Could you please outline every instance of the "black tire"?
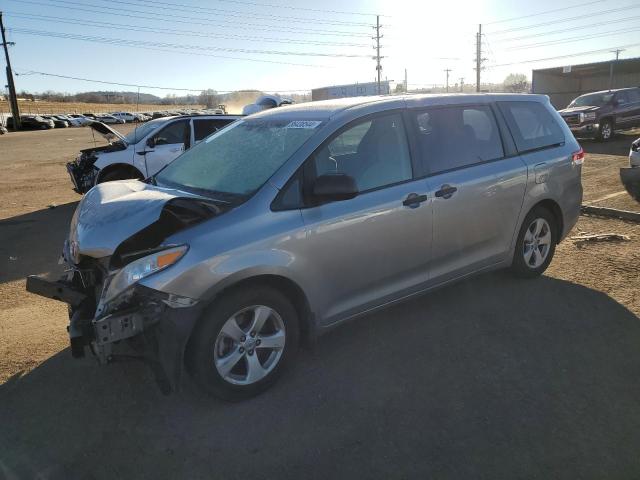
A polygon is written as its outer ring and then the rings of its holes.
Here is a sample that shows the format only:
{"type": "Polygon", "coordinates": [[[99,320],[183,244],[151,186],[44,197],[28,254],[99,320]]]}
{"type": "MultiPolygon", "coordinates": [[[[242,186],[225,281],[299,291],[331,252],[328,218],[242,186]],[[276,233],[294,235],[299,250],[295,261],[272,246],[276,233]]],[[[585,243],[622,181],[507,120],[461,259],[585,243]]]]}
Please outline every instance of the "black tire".
{"type": "Polygon", "coordinates": [[[606,142],[612,140],[614,136],[614,127],[613,123],[611,119],[605,119],[600,122],[598,132],[597,139],[602,142],[606,142]]]}
{"type": "Polygon", "coordinates": [[[142,180],[142,178],[139,174],[135,174],[132,172],[122,169],[117,169],[107,173],[99,178],[98,184],[107,182],[111,181],[131,179],[135,179],[142,180]]]}
{"type": "MultiPolygon", "coordinates": [[[[224,295],[207,309],[195,330],[189,343],[186,355],[188,369],[199,386],[208,393],[227,401],[239,401],[258,395],[272,385],[292,361],[298,348],[299,338],[299,324],[297,312],[289,300],[277,290],[264,286],[235,289],[224,295]],[[256,305],[265,306],[276,312],[284,326],[285,336],[284,346],[277,361],[269,372],[260,380],[254,383],[239,385],[225,379],[218,370],[215,363],[215,351],[221,330],[228,320],[243,310],[256,305]]],[[[246,351],[245,356],[236,363],[236,368],[248,372],[249,351],[246,351]]],[[[256,346],[253,354],[258,358],[258,350],[256,346]]],[[[268,348],[260,353],[270,354],[268,348]]],[[[266,324],[272,320],[267,320],[266,324]]]]}
{"type": "MultiPolygon", "coordinates": [[[[511,267],[512,272],[516,275],[523,278],[533,278],[539,276],[546,270],[553,258],[559,235],[558,222],[554,215],[544,207],[538,206],[531,210],[523,222],[520,231],[518,235],[511,267]],[[525,241],[525,237],[532,233],[535,229],[534,222],[540,219],[544,220],[549,231],[550,237],[547,251],[542,248],[534,246],[529,242],[525,241]],[[544,255],[544,261],[538,265],[534,258],[537,254],[541,255],[541,259],[544,255]],[[533,250],[532,254],[527,261],[526,253],[533,250]]],[[[544,234],[544,223],[540,234],[544,234]]]]}

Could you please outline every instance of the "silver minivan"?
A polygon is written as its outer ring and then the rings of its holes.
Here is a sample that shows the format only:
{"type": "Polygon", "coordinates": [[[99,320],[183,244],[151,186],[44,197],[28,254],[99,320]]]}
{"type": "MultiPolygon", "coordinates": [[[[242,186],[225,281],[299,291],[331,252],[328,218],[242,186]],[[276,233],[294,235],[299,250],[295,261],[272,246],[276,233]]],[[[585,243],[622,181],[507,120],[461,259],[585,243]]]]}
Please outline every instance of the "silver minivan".
{"type": "Polygon", "coordinates": [[[231,401],[255,395],[270,386],[293,359],[298,346],[344,321],[478,273],[505,267],[522,277],[539,277],[551,262],[556,246],[577,222],[582,198],[581,169],[584,153],[545,95],[472,95],[419,95],[352,98],[302,104],[248,116],[209,136],[146,181],[123,180],[93,187],[78,204],[62,254],[70,269],[64,279],[54,282],[31,276],[26,283],[29,291],[69,303],[71,352],[79,358],[88,346],[102,364],[135,352],[150,363],[163,392],[179,388],[184,365],[203,389],[231,401]]]}

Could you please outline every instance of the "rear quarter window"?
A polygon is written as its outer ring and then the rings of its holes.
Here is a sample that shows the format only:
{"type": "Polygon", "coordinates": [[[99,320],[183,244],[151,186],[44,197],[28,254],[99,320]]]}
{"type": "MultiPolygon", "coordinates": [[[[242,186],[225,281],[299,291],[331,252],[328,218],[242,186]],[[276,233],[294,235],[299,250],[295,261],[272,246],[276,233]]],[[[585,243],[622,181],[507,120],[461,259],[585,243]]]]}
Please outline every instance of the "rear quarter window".
{"type": "Polygon", "coordinates": [[[563,144],[565,140],[564,133],[561,127],[554,116],[541,103],[525,101],[517,102],[498,102],[498,105],[504,116],[510,129],[517,148],[520,153],[546,148],[563,144]]]}

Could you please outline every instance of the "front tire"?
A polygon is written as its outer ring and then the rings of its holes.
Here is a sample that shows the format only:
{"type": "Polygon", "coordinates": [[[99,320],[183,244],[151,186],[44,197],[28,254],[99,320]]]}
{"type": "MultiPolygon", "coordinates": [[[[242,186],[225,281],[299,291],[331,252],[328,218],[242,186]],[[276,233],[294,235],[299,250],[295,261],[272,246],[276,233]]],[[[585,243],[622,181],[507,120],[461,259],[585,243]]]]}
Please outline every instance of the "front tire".
{"type": "Polygon", "coordinates": [[[225,295],[207,310],[193,334],[187,354],[190,370],[195,380],[203,390],[227,401],[238,401],[258,395],[273,384],[292,360],[297,349],[299,338],[299,326],[297,312],[289,300],[279,292],[266,286],[234,290],[225,295]]]}
{"type": "Polygon", "coordinates": [[[521,227],[517,240],[511,267],[512,272],[520,277],[531,278],[539,276],[545,271],[552,260],[559,235],[557,218],[544,207],[535,207],[526,217],[521,227]]]}

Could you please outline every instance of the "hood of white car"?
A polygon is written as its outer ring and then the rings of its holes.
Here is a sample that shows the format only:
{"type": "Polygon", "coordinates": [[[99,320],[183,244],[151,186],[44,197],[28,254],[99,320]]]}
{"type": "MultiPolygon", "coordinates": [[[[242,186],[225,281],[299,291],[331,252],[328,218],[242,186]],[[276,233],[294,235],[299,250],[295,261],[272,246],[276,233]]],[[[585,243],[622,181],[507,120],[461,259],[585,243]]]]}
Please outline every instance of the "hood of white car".
{"type": "Polygon", "coordinates": [[[127,144],[125,137],[119,132],[115,130],[103,123],[98,121],[93,121],[88,125],[92,130],[98,133],[110,143],[111,143],[117,140],[121,141],[126,144],[127,144]]]}

